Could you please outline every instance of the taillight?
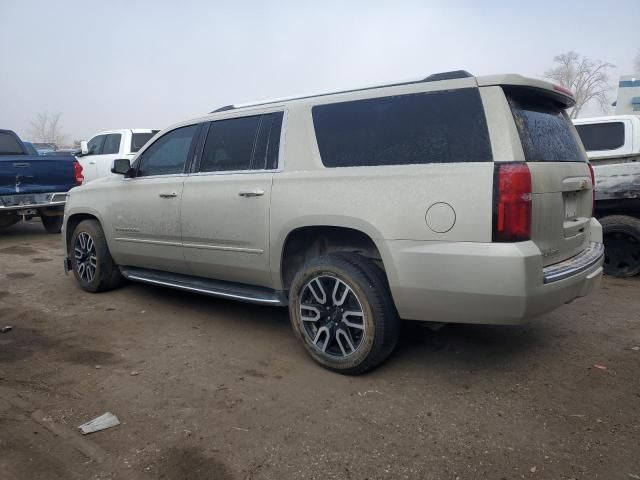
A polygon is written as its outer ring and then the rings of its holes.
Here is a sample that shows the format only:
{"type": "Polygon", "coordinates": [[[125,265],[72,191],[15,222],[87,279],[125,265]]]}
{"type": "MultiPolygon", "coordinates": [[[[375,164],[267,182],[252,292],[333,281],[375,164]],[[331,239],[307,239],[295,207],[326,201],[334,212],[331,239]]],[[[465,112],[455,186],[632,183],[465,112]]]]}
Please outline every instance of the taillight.
{"type": "Polygon", "coordinates": [[[73,167],[74,171],[75,181],[77,185],[81,185],[83,183],[84,179],[83,172],[83,168],[78,161],[74,161],[73,167]]]}
{"type": "Polygon", "coordinates": [[[530,171],[526,163],[496,163],[494,181],[493,242],[513,242],[531,240],[531,223],[532,199],[531,176],[530,171]]]}
{"type": "Polygon", "coordinates": [[[595,200],[596,186],[596,182],[594,170],[591,164],[588,164],[592,181],[592,217],[595,212],[595,200]]]}

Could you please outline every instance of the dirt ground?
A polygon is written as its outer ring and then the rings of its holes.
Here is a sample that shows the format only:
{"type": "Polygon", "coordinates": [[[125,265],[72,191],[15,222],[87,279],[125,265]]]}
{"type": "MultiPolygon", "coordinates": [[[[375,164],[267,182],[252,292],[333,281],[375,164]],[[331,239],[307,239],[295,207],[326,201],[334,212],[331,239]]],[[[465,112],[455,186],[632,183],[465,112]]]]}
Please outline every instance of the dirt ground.
{"type": "Polygon", "coordinates": [[[311,362],[293,336],[285,309],[246,305],[132,283],[116,291],[95,295],[84,293],[63,271],[60,235],[47,235],[39,223],[16,225],[0,235],[0,326],[12,325],[14,330],[0,335],[0,478],[5,479],[386,479],[640,479],[640,311],[640,278],[629,280],[606,279],[600,291],[521,327],[449,326],[435,332],[414,323],[405,325],[398,350],[382,367],[363,377],[348,377],[328,372],[311,362]],[[120,426],[82,437],[77,426],[109,410],[121,420],[120,426]]]}

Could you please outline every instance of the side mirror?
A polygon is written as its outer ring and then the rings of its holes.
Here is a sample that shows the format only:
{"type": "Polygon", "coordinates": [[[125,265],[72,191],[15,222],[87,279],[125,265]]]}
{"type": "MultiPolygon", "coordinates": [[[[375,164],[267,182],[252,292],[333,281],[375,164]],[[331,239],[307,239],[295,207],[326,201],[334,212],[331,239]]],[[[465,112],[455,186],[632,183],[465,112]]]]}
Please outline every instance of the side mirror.
{"type": "Polygon", "coordinates": [[[130,159],[114,159],[111,170],[112,173],[122,175],[129,176],[133,169],[131,168],[130,159]]]}
{"type": "Polygon", "coordinates": [[[81,141],[80,144],[80,151],[81,155],[86,155],[89,153],[87,141],[81,141]]]}

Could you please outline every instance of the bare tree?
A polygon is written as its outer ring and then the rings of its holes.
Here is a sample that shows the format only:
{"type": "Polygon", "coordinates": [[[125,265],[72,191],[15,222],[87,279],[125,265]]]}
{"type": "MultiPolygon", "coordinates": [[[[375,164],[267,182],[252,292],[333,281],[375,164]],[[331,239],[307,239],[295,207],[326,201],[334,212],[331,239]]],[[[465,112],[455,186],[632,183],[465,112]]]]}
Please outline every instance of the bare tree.
{"type": "Polygon", "coordinates": [[[30,121],[31,127],[31,136],[34,141],[45,143],[52,143],[56,145],[64,144],[67,136],[62,132],[61,121],[61,113],[56,113],[51,115],[47,112],[43,113],[39,113],[34,120],[30,121]]]}
{"type": "Polygon", "coordinates": [[[607,112],[609,108],[608,92],[612,89],[609,81],[608,70],[615,67],[611,63],[594,60],[581,56],[573,51],[554,56],[554,61],[557,66],[545,72],[544,76],[571,90],[574,94],[576,102],[575,106],[570,113],[570,118],[577,118],[584,106],[591,102],[597,102],[603,112],[607,112]]]}

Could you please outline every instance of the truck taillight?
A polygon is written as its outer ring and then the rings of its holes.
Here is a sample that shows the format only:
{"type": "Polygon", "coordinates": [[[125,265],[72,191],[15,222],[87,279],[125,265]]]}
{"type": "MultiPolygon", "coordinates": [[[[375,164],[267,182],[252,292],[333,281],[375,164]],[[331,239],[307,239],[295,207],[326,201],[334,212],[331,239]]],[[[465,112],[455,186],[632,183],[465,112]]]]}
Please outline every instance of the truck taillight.
{"type": "Polygon", "coordinates": [[[83,168],[78,161],[74,161],[73,167],[74,169],[75,181],[77,185],[81,185],[83,183],[84,179],[83,172],[83,168]]]}
{"type": "Polygon", "coordinates": [[[588,164],[592,181],[592,216],[594,215],[595,211],[595,200],[596,186],[596,182],[594,170],[591,164],[588,164]]]}
{"type": "Polygon", "coordinates": [[[493,242],[513,242],[531,240],[532,187],[530,171],[526,163],[495,163],[494,186],[493,233],[493,242]]]}

